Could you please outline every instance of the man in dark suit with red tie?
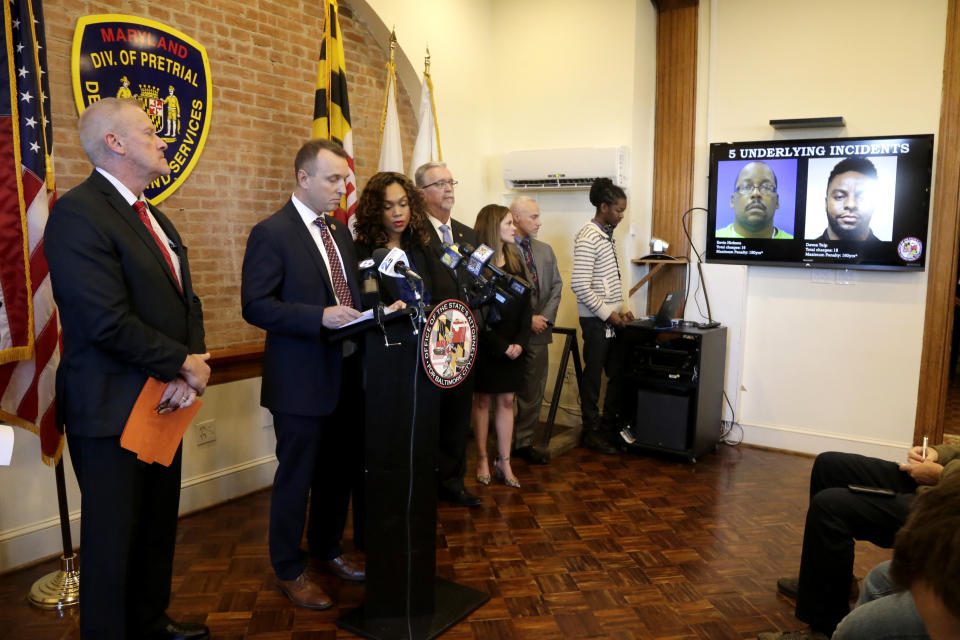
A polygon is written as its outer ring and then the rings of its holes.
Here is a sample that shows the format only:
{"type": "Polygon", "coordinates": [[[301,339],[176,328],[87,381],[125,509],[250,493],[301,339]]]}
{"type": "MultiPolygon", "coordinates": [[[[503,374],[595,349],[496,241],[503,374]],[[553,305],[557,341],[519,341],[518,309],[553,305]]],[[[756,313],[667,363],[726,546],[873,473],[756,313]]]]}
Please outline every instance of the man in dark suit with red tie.
{"type": "Polygon", "coordinates": [[[83,640],[144,639],[199,640],[210,635],[205,625],[173,622],[164,612],[169,605],[180,488],[181,450],[169,467],[138,461],[136,454],[121,447],[119,441],[131,409],[149,376],[168,383],[157,409],[162,413],[189,406],[205,389],[209,376],[200,301],[193,292],[185,245],[170,220],[145,202],[143,191],[156,178],[171,173],[164,155],[166,144],[156,136],[154,125],[137,101],[108,98],[89,106],[79,118],[81,145],[96,168],[88,179],[56,200],[45,230],[44,246],[62,326],[64,351],[57,372],[58,419],[65,427],[71,458],[82,496],[81,540],[80,629],[83,640]]]}
{"type": "Polygon", "coordinates": [[[348,173],[347,155],[338,143],[315,138],[302,146],[295,159],[296,189],[284,207],[255,226],[249,236],[242,269],[242,313],[246,321],[266,331],[260,403],[273,413],[278,465],[272,490],[269,536],[270,559],[280,588],[298,606],[325,610],[333,603],[320,587],[299,547],[306,526],[309,554],[315,564],[347,580],[365,579],[363,561],[342,553],[340,542],[348,510],[351,481],[362,458],[359,435],[364,423],[356,418],[363,406],[361,363],[353,342],[328,342],[329,332],[359,317],[358,264],[351,235],[345,224],[324,213],[338,209],[348,173]]]}

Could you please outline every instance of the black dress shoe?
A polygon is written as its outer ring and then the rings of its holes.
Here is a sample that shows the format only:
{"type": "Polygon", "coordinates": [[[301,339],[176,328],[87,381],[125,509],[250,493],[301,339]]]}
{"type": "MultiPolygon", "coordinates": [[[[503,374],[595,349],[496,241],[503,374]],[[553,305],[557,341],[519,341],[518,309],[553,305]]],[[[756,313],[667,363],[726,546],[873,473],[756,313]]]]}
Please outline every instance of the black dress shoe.
{"type": "Polygon", "coordinates": [[[599,432],[593,431],[587,433],[583,436],[582,445],[594,452],[607,455],[611,455],[619,453],[619,449],[615,446],[599,432]]]}
{"type": "Polygon", "coordinates": [[[523,459],[533,464],[545,464],[549,462],[550,458],[549,453],[540,450],[530,445],[517,448],[512,451],[512,456],[523,459]]]}
{"type": "Polygon", "coordinates": [[[460,506],[465,506],[469,507],[478,506],[482,503],[482,499],[462,488],[458,490],[441,489],[439,497],[444,500],[460,506]]]}
{"type": "Polygon", "coordinates": [[[541,450],[535,447],[531,447],[530,452],[529,462],[533,464],[541,465],[549,463],[550,459],[550,455],[548,451],[541,450]]]}
{"type": "Polygon", "coordinates": [[[205,625],[197,623],[181,622],[169,621],[163,629],[146,635],[143,640],[203,640],[210,637],[209,628],[205,625]]]}

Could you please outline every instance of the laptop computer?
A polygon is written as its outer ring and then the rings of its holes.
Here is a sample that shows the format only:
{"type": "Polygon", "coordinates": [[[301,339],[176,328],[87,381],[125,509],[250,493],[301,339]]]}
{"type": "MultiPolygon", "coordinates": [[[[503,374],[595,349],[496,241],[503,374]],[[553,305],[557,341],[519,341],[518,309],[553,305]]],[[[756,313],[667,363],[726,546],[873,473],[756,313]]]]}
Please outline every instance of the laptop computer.
{"type": "Polygon", "coordinates": [[[673,319],[679,307],[683,303],[685,296],[685,290],[676,290],[671,292],[667,293],[661,306],[654,319],[654,328],[660,329],[673,328],[673,319]]]}

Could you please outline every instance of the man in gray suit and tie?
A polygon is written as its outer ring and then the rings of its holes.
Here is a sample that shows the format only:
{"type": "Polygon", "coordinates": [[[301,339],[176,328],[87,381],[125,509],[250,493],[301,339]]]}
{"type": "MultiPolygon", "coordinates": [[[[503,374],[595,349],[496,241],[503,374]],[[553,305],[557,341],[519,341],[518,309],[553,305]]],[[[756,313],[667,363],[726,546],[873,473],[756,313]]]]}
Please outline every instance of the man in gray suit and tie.
{"type": "Polygon", "coordinates": [[[542,223],[537,201],[525,196],[519,196],[512,201],[510,208],[514,223],[516,242],[524,258],[528,280],[534,285],[531,299],[533,311],[530,341],[522,356],[525,364],[526,374],[523,387],[516,395],[518,408],[515,423],[515,435],[514,454],[536,464],[543,464],[549,461],[548,442],[538,442],[535,432],[539,419],[548,370],[549,345],[552,341],[552,328],[555,322],[562,291],[562,282],[554,252],[548,244],[535,239],[542,223]]]}

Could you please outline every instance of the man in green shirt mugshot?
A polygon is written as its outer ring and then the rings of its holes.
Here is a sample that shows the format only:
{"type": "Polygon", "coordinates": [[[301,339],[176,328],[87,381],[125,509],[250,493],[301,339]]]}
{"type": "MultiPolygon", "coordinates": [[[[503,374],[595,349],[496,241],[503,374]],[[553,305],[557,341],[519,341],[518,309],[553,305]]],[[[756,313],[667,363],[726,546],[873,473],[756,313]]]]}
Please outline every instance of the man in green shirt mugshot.
{"type": "Polygon", "coordinates": [[[779,206],[779,196],[777,192],[777,180],[773,171],[766,163],[757,161],[746,164],[738,175],[730,203],[735,215],[734,222],[716,231],[715,238],[793,239],[792,235],[773,225],[774,215],[779,206]]]}

